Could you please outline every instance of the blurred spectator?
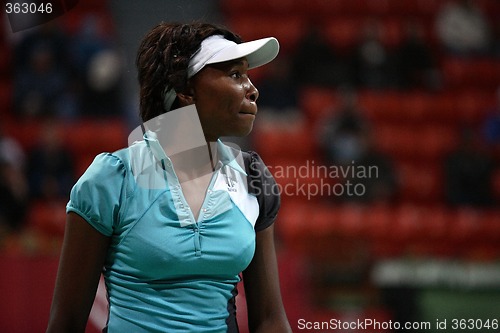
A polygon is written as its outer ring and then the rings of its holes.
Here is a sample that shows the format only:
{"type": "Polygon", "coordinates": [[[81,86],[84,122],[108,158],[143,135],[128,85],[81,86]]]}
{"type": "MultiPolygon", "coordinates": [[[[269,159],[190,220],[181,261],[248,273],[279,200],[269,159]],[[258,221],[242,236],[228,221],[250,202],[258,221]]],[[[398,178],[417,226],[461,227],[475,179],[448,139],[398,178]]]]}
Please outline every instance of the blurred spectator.
{"type": "Polygon", "coordinates": [[[298,112],[298,90],[294,80],[291,79],[290,65],[288,59],[284,58],[280,58],[272,62],[266,70],[266,76],[258,83],[259,95],[258,104],[260,109],[264,109],[277,114],[286,114],[298,112]]]}
{"type": "Polygon", "coordinates": [[[71,56],[74,62],[79,83],[81,115],[86,116],[101,116],[115,115],[119,113],[121,107],[120,103],[121,97],[120,92],[121,60],[113,42],[105,25],[104,18],[94,14],[89,14],[82,19],[82,23],[76,35],[72,40],[71,47],[71,56]]]}
{"type": "Polygon", "coordinates": [[[66,72],[69,71],[70,61],[68,53],[69,37],[64,31],[58,23],[58,20],[53,20],[29,30],[30,32],[25,35],[23,35],[14,48],[14,56],[15,66],[17,71],[23,71],[29,63],[35,53],[37,53],[40,45],[44,45],[45,48],[49,49],[54,59],[54,66],[57,66],[59,70],[66,72]]]}
{"type": "Polygon", "coordinates": [[[500,20],[496,20],[491,23],[493,24],[492,31],[492,56],[495,57],[500,58],[500,20]]]}
{"type": "Polygon", "coordinates": [[[24,225],[27,207],[28,197],[28,188],[24,173],[24,169],[25,157],[24,152],[19,144],[14,139],[7,136],[0,132],[0,236],[5,232],[9,232],[18,230],[24,225]]]}
{"type": "Polygon", "coordinates": [[[33,46],[28,62],[25,67],[21,67],[15,74],[14,85],[14,108],[15,112],[18,116],[29,117],[36,117],[57,116],[67,112],[63,109],[68,106],[64,101],[65,91],[68,81],[68,74],[56,65],[56,60],[53,49],[43,42],[39,42],[38,44],[33,46]]]}
{"type": "Polygon", "coordinates": [[[353,58],[353,69],[356,78],[356,82],[359,87],[363,87],[377,89],[387,88],[396,85],[395,74],[396,70],[394,62],[388,48],[383,44],[382,39],[383,30],[378,21],[368,21],[364,27],[361,34],[360,39],[355,48],[353,58]]]}
{"type": "Polygon", "coordinates": [[[432,51],[426,42],[424,35],[423,26],[417,22],[412,20],[407,23],[404,37],[396,52],[399,81],[399,86],[404,89],[413,88],[421,88],[435,90],[440,87],[440,74],[438,69],[436,60],[432,51]]]}
{"type": "Polygon", "coordinates": [[[395,201],[398,188],[398,183],[396,177],[396,172],[393,164],[391,158],[377,150],[374,144],[374,139],[368,130],[362,136],[362,152],[358,160],[355,160],[354,166],[359,170],[366,170],[366,178],[364,174],[355,174],[356,178],[351,178],[347,177],[345,181],[349,180],[353,184],[359,184],[363,185],[364,193],[347,199],[368,203],[390,203],[395,201]]]}
{"type": "Polygon", "coordinates": [[[491,33],[489,23],[478,5],[473,0],[455,0],[442,7],[436,18],[436,33],[445,50],[450,53],[455,55],[466,56],[482,55],[487,54],[490,47],[491,39],[491,33]]]}
{"type": "Polygon", "coordinates": [[[326,39],[321,27],[312,23],[298,44],[292,61],[292,66],[293,70],[292,75],[293,80],[300,86],[310,85],[325,86],[332,86],[337,84],[340,75],[338,63],[338,58],[332,45],[326,39]]]}
{"type": "Polygon", "coordinates": [[[496,103],[491,109],[487,111],[485,119],[482,126],[484,140],[489,150],[493,152],[496,156],[500,156],[500,88],[498,86],[496,96],[496,103]]]}
{"type": "Polygon", "coordinates": [[[26,157],[23,149],[19,142],[5,133],[4,132],[0,125],[0,160],[12,165],[21,170],[25,167],[25,161],[26,157]]]}
{"type": "Polygon", "coordinates": [[[320,119],[322,129],[320,129],[320,144],[324,152],[326,161],[328,163],[341,165],[345,164],[349,164],[354,160],[358,160],[362,153],[364,144],[363,140],[364,133],[369,130],[369,125],[358,105],[357,94],[352,88],[343,88],[339,90],[339,106],[329,112],[332,116],[328,119],[320,119]]]}
{"type": "Polygon", "coordinates": [[[73,82],[74,73],[69,52],[69,37],[60,26],[57,20],[53,20],[30,30],[27,34],[22,34],[14,49],[14,114],[25,117],[40,117],[56,115],[62,118],[70,118],[76,115],[77,107],[73,82]]]}
{"type": "Polygon", "coordinates": [[[74,182],[74,163],[73,158],[69,150],[64,145],[64,141],[56,122],[47,121],[43,125],[42,131],[37,145],[28,153],[28,177],[32,199],[36,200],[41,199],[50,200],[68,196],[71,188],[74,182]]]}
{"type": "Polygon", "coordinates": [[[463,205],[468,206],[487,207],[493,203],[492,186],[492,178],[494,170],[494,164],[491,158],[482,148],[477,137],[472,129],[465,129],[462,134],[459,145],[445,160],[445,187],[446,199],[449,204],[453,206],[459,206],[463,205]]]}
{"type": "Polygon", "coordinates": [[[358,195],[348,195],[347,190],[340,199],[361,202],[389,202],[394,199],[397,189],[397,182],[394,168],[390,159],[375,148],[371,131],[371,126],[359,107],[356,92],[349,88],[341,88],[340,93],[340,104],[337,109],[330,112],[334,115],[329,119],[321,120],[321,125],[325,127],[321,131],[320,142],[326,164],[344,168],[344,170],[352,169],[365,172],[346,172],[346,177],[340,180],[344,185],[348,182],[353,186],[358,185],[358,195]]]}

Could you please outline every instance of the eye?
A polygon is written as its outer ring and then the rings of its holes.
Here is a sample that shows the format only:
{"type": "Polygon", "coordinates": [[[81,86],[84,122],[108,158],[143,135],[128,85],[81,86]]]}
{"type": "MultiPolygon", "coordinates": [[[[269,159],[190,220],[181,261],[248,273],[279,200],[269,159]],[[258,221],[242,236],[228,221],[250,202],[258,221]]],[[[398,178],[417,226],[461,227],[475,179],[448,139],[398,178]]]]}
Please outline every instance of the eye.
{"type": "Polygon", "coordinates": [[[235,71],[231,73],[230,76],[230,77],[234,79],[238,79],[242,78],[243,75],[238,71],[235,71]]]}

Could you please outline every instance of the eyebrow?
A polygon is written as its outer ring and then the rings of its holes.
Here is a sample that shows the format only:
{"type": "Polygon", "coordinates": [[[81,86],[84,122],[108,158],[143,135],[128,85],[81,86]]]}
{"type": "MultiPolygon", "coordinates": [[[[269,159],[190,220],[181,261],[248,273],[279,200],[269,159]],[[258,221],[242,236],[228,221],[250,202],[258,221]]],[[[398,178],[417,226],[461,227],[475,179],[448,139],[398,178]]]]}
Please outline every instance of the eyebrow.
{"type": "Polygon", "coordinates": [[[245,59],[238,59],[234,60],[230,60],[225,62],[219,63],[209,64],[212,66],[218,68],[229,69],[236,66],[243,66],[243,68],[246,64],[247,68],[249,65],[247,60],[245,59]]]}
{"type": "Polygon", "coordinates": [[[248,66],[248,61],[246,60],[241,59],[239,60],[234,61],[233,65],[245,66],[243,65],[247,64],[248,66]]]}

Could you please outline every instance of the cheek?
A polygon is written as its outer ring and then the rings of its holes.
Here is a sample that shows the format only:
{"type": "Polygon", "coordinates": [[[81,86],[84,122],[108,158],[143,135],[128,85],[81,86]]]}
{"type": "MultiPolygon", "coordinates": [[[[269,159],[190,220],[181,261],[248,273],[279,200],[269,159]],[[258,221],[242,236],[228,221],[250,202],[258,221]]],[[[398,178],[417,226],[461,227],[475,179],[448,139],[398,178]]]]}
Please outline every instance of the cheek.
{"type": "Polygon", "coordinates": [[[241,105],[244,99],[244,89],[239,85],[234,85],[226,87],[225,89],[215,89],[211,90],[207,97],[207,105],[210,105],[214,113],[216,113],[222,116],[226,113],[226,115],[237,114],[240,110],[241,105]]]}

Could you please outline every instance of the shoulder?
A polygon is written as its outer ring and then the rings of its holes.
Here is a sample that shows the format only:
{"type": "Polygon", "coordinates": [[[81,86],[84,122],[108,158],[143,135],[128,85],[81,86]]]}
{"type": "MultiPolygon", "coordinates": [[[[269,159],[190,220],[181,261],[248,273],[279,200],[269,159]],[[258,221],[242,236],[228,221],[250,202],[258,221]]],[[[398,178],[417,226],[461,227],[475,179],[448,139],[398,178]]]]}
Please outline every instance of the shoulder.
{"type": "Polygon", "coordinates": [[[257,175],[257,174],[261,176],[265,173],[269,175],[270,176],[272,176],[268,169],[266,165],[259,154],[257,152],[253,151],[245,151],[247,152],[242,152],[243,158],[245,165],[246,170],[250,173],[248,174],[253,176],[257,175]]]}
{"type": "Polygon", "coordinates": [[[245,168],[248,174],[249,187],[249,191],[253,191],[255,186],[261,187],[266,186],[275,186],[275,182],[274,178],[269,170],[267,166],[262,159],[259,154],[253,151],[249,151],[247,152],[243,152],[243,157],[245,165],[245,168]]]}
{"type": "Polygon", "coordinates": [[[128,147],[112,152],[104,152],[97,155],[85,171],[79,178],[75,185],[75,189],[80,190],[74,194],[85,192],[94,194],[99,193],[101,194],[106,193],[119,193],[123,190],[132,190],[133,173],[131,168],[134,154],[132,147],[128,147]]]}
{"type": "Polygon", "coordinates": [[[119,151],[112,153],[107,152],[98,154],[94,159],[85,172],[81,178],[86,179],[96,179],[94,180],[105,179],[111,177],[115,177],[119,175],[124,176],[126,172],[125,164],[123,158],[120,156],[119,151]]]}
{"type": "Polygon", "coordinates": [[[245,167],[248,174],[247,180],[248,182],[248,192],[251,194],[256,196],[259,207],[259,216],[255,228],[256,231],[260,231],[271,225],[275,220],[280,207],[280,193],[279,188],[274,178],[260,156],[254,151],[243,152],[245,167]]]}

